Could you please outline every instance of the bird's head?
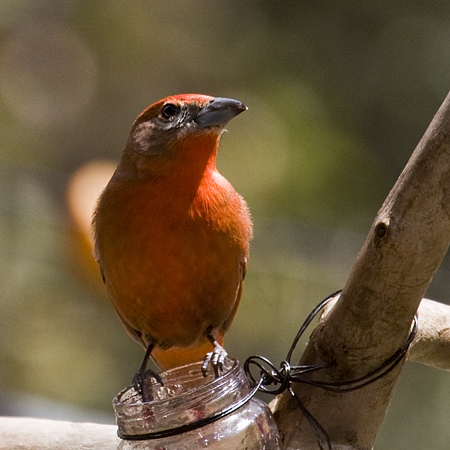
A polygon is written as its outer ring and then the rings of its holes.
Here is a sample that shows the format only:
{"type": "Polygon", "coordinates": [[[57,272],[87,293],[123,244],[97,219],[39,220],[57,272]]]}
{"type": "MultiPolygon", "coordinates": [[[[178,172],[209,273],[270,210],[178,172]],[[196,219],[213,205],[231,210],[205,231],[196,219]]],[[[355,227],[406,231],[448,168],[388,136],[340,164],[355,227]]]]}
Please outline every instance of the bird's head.
{"type": "Polygon", "coordinates": [[[184,94],[167,97],[151,105],[141,113],[133,124],[125,150],[115,175],[120,178],[147,179],[171,173],[176,176],[182,172],[192,174],[201,172],[207,167],[214,168],[215,158],[220,137],[227,123],[234,117],[247,109],[245,105],[237,100],[196,94],[184,94]]]}
{"type": "Polygon", "coordinates": [[[133,148],[138,153],[149,156],[165,152],[172,145],[194,138],[212,134],[216,139],[220,136],[226,124],[234,117],[247,109],[245,105],[239,101],[231,99],[195,94],[184,94],[167,97],[151,105],[140,114],[134,123],[131,133],[133,148]]]}

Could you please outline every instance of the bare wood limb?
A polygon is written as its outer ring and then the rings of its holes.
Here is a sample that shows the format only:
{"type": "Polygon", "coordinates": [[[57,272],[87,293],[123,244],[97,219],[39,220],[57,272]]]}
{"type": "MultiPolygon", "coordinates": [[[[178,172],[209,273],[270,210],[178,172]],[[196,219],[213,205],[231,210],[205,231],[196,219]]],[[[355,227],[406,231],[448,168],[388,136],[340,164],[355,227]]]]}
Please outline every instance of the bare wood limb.
{"type": "MultiPolygon", "coordinates": [[[[445,100],[376,217],[365,243],[358,257],[341,297],[323,323],[315,329],[300,364],[330,363],[329,368],[316,375],[320,380],[339,381],[355,379],[373,370],[402,346],[407,338],[413,317],[427,288],[447,251],[450,241],[450,94],[445,100]]],[[[376,383],[354,392],[343,394],[330,393],[304,384],[296,384],[295,391],[304,404],[328,432],[335,447],[344,446],[348,448],[371,449],[390,401],[402,364],[376,383]]],[[[286,394],[277,400],[276,418],[288,448],[317,449],[317,443],[308,423],[286,394]]]]}
{"type": "Polygon", "coordinates": [[[117,450],[119,439],[117,436],[117,427],[113,425],[106,425],[49,420],[26,418],[0,417],[0,450],[9,450],[13,449],[30,450],[88,450],[92,449],[101,450],[117,450]]]}
{"type": "Polygon", "coordinates": [[[450,306],[427,299],[423,299],[418,310],[419,323],[417,335],[412,344],[408,356],[408,361],[417,362],[423,364],[450,371],[450,306]]]}

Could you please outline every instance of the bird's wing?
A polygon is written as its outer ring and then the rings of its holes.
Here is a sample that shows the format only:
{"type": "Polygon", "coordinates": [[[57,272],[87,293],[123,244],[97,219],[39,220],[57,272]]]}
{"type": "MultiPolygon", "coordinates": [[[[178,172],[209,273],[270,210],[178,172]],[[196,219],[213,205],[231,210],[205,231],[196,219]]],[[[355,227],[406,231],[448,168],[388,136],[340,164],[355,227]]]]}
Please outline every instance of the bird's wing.
{"type": "Polygon", "coordinates": [[[247,264],[248,258],[244,257],[241,262],[240,266],[241,274],[241,280],[238,289],[235,302],[232,311],[228,317],[219,329],[219,333],[223,339],[223,335],[227,332],[231,325],[234,319],[237,312],[242,294],[244,285],[244,281],[247,271],[247,264]]]}

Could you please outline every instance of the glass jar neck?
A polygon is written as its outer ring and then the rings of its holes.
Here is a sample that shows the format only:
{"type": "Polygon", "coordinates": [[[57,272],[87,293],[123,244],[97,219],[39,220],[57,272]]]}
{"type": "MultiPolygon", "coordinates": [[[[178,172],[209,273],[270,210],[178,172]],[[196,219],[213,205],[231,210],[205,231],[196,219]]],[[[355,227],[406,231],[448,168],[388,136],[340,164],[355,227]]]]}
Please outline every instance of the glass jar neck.
{"type": "Polygon", "coordinates": [[[128,387],[115,397],[113,402],[120,434],[130,436],[158,433],[194,425],[200,420],[217,415],[244,400],[250,392],[250,387],[246,376],[238,362],[227,358],[224,365],[224,374],[216,379],[211,372],[205,378],[201,371],[201,362],[191,364],[169,370],[160,374],[163,382],[163,387],[154,378],[148,378],[147,383],[149,393],[153,401],[142,403],[140,397],[132,387],[128,387]]]}

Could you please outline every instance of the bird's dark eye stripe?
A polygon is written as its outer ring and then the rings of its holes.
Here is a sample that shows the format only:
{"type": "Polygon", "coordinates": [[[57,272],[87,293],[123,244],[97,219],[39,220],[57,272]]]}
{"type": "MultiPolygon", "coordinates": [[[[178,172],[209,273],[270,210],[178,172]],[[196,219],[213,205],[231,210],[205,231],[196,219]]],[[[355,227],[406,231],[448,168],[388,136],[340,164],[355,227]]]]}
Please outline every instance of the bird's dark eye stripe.
{"type": "Polygon", "coordinates": [[[161,115],[163,118],[168,120],[172,118],[177,114],[179,110],[178,106],[171,103],[168,103],[164,105],[161,111],[161,115]]]}

